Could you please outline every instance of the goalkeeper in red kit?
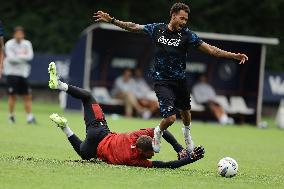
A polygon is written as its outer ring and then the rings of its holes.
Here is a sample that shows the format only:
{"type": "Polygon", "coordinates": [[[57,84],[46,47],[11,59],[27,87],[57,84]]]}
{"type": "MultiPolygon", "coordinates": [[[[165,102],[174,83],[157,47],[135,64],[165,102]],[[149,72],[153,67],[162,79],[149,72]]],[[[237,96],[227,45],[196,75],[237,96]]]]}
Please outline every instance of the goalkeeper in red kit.
{"type": "Polygon", "coordinates": [[[99,105],[91,94],[91,93],[83,89],[61,82],[58,78],[56,72],[56,66],[53,62],[49,64],[49,72],[50,76],[49,87],[52,89],[56,89],[64,91],[73,97],[81,100],[84,108],[84,117],[86,128],[86,138],[83,142],[76,136],[68,126],[67,121],[64,117],[61,117],[57,114],[50,115],[50,119],[65,133],[74,149],[82,159],[89,160],[93,158],[97,158],[109,164],[134,166],[150,168],[177,168],[194,162],[204,157],[205,152],[203,146],[195,147],[193,151],[189,152],[180,145],[169,131],[164,131],[163,138],[172,145],[173,149],[178,153],[178,160],[168,161],[170,162],[156,161],[150,161],[154,153],[152,145],[152,140],[154,136],[154,128],[148,128],[126,133],[116,133],[110,132],[102,110],[99,105]]]}

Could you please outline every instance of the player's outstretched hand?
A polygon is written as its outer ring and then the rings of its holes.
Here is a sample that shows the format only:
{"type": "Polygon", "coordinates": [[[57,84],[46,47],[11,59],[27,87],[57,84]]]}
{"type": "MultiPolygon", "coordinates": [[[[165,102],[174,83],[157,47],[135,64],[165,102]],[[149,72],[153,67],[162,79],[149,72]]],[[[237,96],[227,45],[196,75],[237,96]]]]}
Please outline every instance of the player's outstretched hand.
{"type": "Polygon", "coordinates": [[[197,146],[199,147],[195,147],[190,155],[190,158],[194,161],[196,161],[204,157],[205,150],[203,146],[197,146]]]}
{"type": "Polygon", "coordinates": [[[112,19],[112,18],[109,14],[102,11],[98,11],[96,12],[95,12],[93,17],[94,17],[96,22],[105,22],[110,23],[112,19]]]}
{"type": "Polygon", "coordinates": [[[189,157],[190,156],[190,152],[188,150],[184,149],[183,149],[177,154],[178,160],[189,157]]]}
{"type": "Polygon", "coordinates": [[[248,60],[248,56],[245,54],[237,53],[234,58],[235,58],[235,59],[240,61],[239,64],[243,64],[248,60]]]}

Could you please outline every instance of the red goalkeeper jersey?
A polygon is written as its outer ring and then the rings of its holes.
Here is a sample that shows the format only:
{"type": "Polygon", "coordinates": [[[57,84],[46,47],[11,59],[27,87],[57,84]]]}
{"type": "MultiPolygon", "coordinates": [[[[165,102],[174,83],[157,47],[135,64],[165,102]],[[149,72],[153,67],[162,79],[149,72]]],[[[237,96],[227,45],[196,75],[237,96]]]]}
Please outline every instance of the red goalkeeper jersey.
{"type": "Polygon", "coordinates": [[[99,145],[97,149],[97,157],[101,160],[110,164],[124,165],[144,167],[152,167],[152,162],[144,158],[141,158],[135,145],[137,140],[141,135],[145,135],[149,136],[153,139],[154,131],[151,127],[147,129],[143,129],[132,132],[119,134],[117,133],[112,133],[106,136],[99,144],[99,145]]]}

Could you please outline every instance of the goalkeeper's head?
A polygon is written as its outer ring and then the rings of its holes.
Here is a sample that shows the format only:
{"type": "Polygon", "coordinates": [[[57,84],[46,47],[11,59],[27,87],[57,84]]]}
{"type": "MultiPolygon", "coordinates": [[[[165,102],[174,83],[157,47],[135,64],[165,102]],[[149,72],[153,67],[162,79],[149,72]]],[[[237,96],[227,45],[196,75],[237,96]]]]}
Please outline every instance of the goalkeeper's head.
{"type": "Polygon", "coordinates": [[[143,135],[139,137],[136,142],[136,146],[140,154],[140,156],[144,157],[148,159],[151,159],[154,155],[154,153],[152,145],[152,139],[151,137],[146,135],[143,135]]]}

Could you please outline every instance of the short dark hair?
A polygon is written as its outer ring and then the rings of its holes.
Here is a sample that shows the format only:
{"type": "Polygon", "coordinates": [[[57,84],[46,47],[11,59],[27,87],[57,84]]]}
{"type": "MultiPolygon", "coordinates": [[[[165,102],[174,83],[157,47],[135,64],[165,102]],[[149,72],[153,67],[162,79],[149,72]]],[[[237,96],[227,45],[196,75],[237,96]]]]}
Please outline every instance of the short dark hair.
{"type": "Polygon", "coordinates": [[[153,150],[152,143],[152,139],[151,137],[146,135],[143,135],[139,137],[136,142],[136,147],[140,149],[144,152],[147,152],[153,150]]]}
{"type": "Polygon", "coordinates": [[[183,10],[189,14],[190,12],[189,6],[183,3],[179,3],[181,2],[173,4],[173,6],[172,6],[170,11],[170,15],[171,17],[173,13],[177,13],[181,10],[183,10]]]}
{"type": "Polygon", "coordinates": [[[22,26],[17,26],[15,27],[14,28],[14,32],[20,31],[24,32],[24,27],[22,26]]]}

